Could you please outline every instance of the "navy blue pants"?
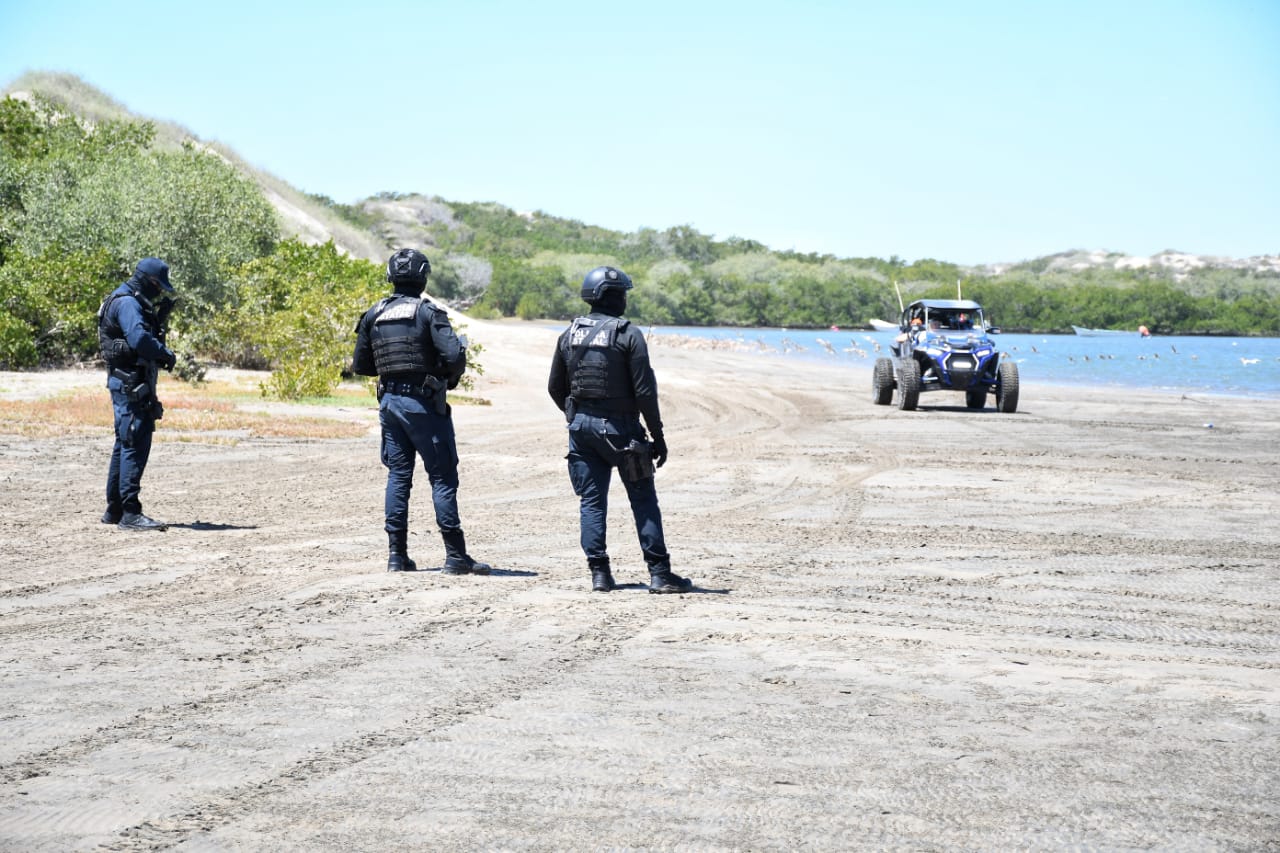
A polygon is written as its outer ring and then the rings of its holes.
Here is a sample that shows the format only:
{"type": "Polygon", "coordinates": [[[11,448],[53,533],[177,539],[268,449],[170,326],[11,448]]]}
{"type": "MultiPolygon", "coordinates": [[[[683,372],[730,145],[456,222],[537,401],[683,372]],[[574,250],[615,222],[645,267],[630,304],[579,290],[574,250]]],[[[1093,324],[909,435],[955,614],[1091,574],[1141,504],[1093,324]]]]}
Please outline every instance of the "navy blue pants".
{"type": "MultiPolygon", "coordinates": [[[[638,416],[606,418],[578,413],[568,427],[569,435],[568,471],[575,493],[580,497],[580,526],[581,546],[589,561],[607,557],[606,531],[608,496],[613,469],[620,464],[623,450],[632,438],[644,440],[645,433],[638,416]]],[[[623,481],[631,508],[642,553],[647,564],[654,569],[669,568],[669,555],[666,548],[654,477],[633,482],[623,481]]]]}
{"type": "Polygon", "coordinates": [[[385,393],[380,404],[381,442],[381,460],[388,470],[385,498],[386,532],[394,537],[407,535],[409,500],[413,482],[415,457],[421,457],[431,485],[436,522],[442,534],[447,535],[462,532],[456,496],[459,483],[456,443],[451,416],[436,414],[429,401],[414,396],[385,393]]]}
{"type": "Polygon", "coordinates": [[[155,423],[150,411],[149,403],[130,403],[119,380],[111,378],[109,385],[114,413],[115,441],[111,458],[106,489],[107,511],[115,516],[122,512],[141,513],[142,509],[139,497],[142,478],[150,453],[155,423]]]}

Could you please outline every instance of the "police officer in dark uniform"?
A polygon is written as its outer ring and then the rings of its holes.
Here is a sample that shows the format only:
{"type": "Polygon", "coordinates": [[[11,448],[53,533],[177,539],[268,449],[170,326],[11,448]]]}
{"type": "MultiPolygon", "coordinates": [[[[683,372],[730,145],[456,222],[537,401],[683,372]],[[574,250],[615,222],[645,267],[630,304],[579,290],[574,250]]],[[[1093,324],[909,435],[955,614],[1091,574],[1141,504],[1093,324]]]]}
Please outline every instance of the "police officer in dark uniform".
{"type": "Polygon", "coordinates": [[[441,571],[449,575],[489,574],[491,567],[468,556],[457,504],[458,462],[454,430],[445,393],[457,385],[466,368],[466,348],[455,335],[446,312],[422,296],[430,269],[428,258],[417,250],[401,249],[388,260],[387,277],[395,292],[372,307],[358,322],[353,364],[355,374],[379,377],[378,391],[382,440],[381,458],[388,471],[385,499],[385,526],[389,539],[388,571],[416,571],[416,564],[407,554],[408,509],[416,456],[421,457],[431,485],[436,521],[445,545],[446,558],[441,571]]]}
{"type": "Polygon", "coordinates": [[[643,555],[650,574],[649,593],[683,593],[692,590],[692,582],[671,572],[653,474],[669,456],[659,410],[656,383],[643,334],[622,316],[626,308],[626,292],[633,286],[629,277],[619,269],[603,265],[586,274],[580,295],[593,309],[587,316],[578,317],[559,338],[547,388],[555,404],[565,413],[569,434],[568,470],[573,489],[580,499],[580,537],[591,573],[593,591],[607,592],[616,588],[606,548],[607,501],[613,468],[618,468],[629,499],[643,555]],[[641,417],[647,425],[653,441],[647,441],[641,417]]]}
{"type": "Polygon", "coordinates": [[[139,498],[140,482],[149,457],[156,420],[161,418],[164,410],[156,396],[157,368],[173,369],[177,356],[165,345],[167,318],[174,302],[166,295],[173,292],[168,265],[158,258],[145,258],[137,263],[132,277],[107,296],[98,312],[99,349],[108,369],[107,386],[110,392],[114,411],[115,439],[106,488],[107,506],[101,520],[122,529],[140,531],[165,530],[168,526],[144,515],[139,498]]]}

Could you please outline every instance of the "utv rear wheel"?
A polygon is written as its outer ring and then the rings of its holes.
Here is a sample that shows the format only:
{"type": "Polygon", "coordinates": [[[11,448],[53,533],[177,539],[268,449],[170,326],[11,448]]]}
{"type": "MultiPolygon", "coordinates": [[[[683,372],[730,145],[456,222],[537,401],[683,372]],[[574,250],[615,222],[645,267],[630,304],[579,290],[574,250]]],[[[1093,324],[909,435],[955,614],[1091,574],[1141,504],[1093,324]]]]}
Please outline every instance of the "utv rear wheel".
{"type": "Polygon", "coordinates": [[[982,409],[986,406],[987,390],[985,387],[966,390],[966,404],[969,409],[982,409]]]}
{"type": "Polygon", "coordinates": [[[917,407],[921,384],[919,363],[912,358],[902,358],[900,365],[900,374],[897,385],[897,407],[902,410],[913,410],[917,407]]]}
{"type": "Polygon", "coordinates": [[[1014,413],[1017,409],[1019,394],[1019,378],[1017,365],[1009,361],[1002,361],[999,366],[996,393],[997,408],[1002,413],[1014,413]]]}
{"type": "Polygon", "coordinates": [[[892,361],[887,358],[878,358],[874,364],[872,381],[873,389],[873,402],[877,405],[888,405],[892,399],[894,387],[893,368],[892,361]]]}

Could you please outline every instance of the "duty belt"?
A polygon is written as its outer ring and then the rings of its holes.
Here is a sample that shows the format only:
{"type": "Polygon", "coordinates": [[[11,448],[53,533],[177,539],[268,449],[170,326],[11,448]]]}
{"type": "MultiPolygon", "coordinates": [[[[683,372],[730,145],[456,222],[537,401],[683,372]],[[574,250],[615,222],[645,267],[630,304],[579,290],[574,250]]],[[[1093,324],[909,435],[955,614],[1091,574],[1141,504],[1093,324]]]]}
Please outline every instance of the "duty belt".
{"type": "Polygon", "coordinates": [[[381,380],[381,385],[384,392],[400,395],[428,398],[439,392],[444,386],[443,380],[428,376],[422,383],[416,383],[400,380],[381,380]]]}
{"type": "Polygon", "coordinates": [[[625,398],[590,399],[585,400],[575,399],[575,412],[597,417],[624,417],[638,414],[638,408],[634,400],[625,398]]]}

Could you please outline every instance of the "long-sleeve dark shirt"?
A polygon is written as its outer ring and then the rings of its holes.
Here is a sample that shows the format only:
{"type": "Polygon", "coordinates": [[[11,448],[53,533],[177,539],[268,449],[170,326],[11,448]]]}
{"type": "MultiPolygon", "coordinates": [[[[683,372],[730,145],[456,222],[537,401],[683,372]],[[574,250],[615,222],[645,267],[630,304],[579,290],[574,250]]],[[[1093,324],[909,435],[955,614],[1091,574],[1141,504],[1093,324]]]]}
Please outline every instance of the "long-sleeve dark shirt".
{"type": "Polygon", "coordinates": [[[120,328],[122,335],[140,361],[155,361],[169,352],[157,335],[160,330],[151,328],[147,322],[138,297],[126,282],[120,285],[114,293],[115,297],[108,308],[107,321],[113,321],[120,328]]]}

